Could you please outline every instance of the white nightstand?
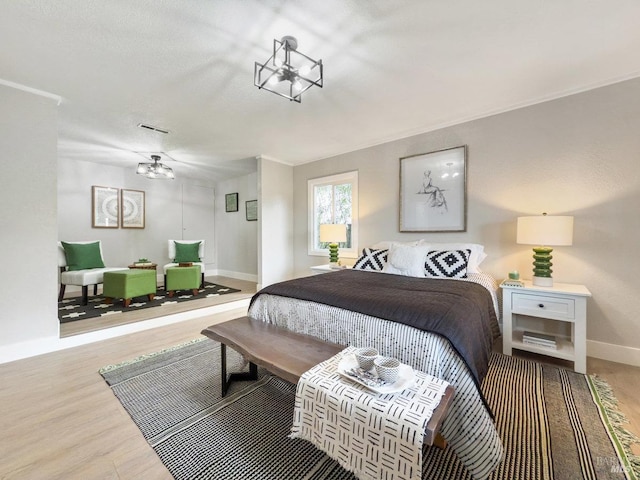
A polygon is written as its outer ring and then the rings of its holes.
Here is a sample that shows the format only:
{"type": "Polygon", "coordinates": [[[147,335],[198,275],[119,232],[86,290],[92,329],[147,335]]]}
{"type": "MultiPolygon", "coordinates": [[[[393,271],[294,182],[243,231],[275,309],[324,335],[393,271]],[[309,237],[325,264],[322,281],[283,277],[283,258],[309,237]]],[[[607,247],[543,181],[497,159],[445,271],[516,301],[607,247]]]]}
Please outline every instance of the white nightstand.
{"type": "Polygon", "coordinates": [[[325,264],[325,265],[314,266],[310,267],[314,275],[321,274],[338,271],[343,269],[350,268],[348,267],[332,268],[329,264],[325,264]]]}
{"type": "Polygon", "coordinates": [[[568,360],[574,362],[574,371],[586,374],[586,300],[592,295],[584,285],[554,283],[554,287],[534,287],[530,281],[524,281],[525,287],[501,286],[503,293],[503,353],[511,356],[513,348],[568,360]],[[525,331],[555,336],[557,349],[545,347],[523,342],[523,335],[525,331]]]}

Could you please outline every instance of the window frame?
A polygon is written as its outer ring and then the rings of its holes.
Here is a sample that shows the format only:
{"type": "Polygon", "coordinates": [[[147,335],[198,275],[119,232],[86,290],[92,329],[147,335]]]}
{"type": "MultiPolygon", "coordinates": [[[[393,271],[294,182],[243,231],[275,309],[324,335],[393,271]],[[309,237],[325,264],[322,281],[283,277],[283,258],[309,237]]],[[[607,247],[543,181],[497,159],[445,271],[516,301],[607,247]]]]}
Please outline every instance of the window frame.
{"type": "Polygon", "coordinates": [[[329,256],[329,252],[327,248],[323,249],[318,248],[315,244],[315,238],[317,238],[317,232],[315,231],[316,221],[315,196],[315,187],[351,183],[351,216],[352,220],[351,229],[351,248],[339,248],[339,256],[342,258],[358,258],[359,251],[357,246],[358,236],[358,170],[337,174],[314,178],[308,180],[308,229],[307,233],[308,255],[313,256],[329,256]]]}

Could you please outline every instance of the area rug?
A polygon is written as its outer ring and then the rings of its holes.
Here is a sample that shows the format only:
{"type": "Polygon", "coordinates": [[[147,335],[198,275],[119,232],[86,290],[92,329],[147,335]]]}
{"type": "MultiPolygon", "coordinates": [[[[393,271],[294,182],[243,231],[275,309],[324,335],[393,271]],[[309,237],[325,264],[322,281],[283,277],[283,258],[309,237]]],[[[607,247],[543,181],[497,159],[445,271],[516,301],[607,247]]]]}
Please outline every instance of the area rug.
{"type": "Polygon", "coordinates": [[[99,317],[156,307],[161,307],[189,301],[237,292],[240,290],[209,282],[205,282],[204,288],[200,289],[198,295],[194,295],[189,291],[178,291],[173,297],[169,297],[163,287],[158,287],[157,292],[153,300],[149,301],[147,296],[137,297],[133,299],[129,307],[125,308],[122,299],[117,299],[112,303],[106,303],[103,295],[90,296],[86,306],[81,305],[81,297],[70,297],[58,303],[58,315],[60,323],[65,323],[83,319],[99,317]]]}
{"type": "MultiPolygon", "coordinates": [[[[99,371],[175,479],[354,480],[354,476],[308,442],[289,438],[296,386],[261,371],[260,381],[233,383],[231,392],[222,400],[220,392],[220,345],[206,338],[123,363],[106,367],[99,371]]],[[[490,478],[497,480],[637,479],[640,466],[638,459],[629,454],[630,443],[638,440],[622,428],[623,418],[617,410],[611,391],[601,380],[562,369],[500,354],[493,354],[483,390],[496,416],[496,426],[504,444],[505,454],[503,462],[490,478]]],[[[424,447],[423,479],[472,479],[450,448],[424,447]]],[[[229,348],[229,372],[243,368],[243,359],[229,348]]]]}

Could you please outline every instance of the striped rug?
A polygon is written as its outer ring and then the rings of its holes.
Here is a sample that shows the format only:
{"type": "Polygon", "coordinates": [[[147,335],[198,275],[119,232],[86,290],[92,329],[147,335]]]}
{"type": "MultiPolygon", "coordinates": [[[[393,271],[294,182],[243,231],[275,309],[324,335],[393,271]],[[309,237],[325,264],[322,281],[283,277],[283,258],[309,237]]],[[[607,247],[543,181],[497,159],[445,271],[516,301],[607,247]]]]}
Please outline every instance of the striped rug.
{"type": "MultiPolygon", "coordinates": [[[[345,480],[355,478],[307,442],[288,438],[292,420],[295,386],[267,374],[257,382],[232,384],[231,394],[222,399],[220,395],[220,345],[210,340],[199,340],[161,352],[103,368],[100,372],[175,479],[345,480]]],[[[627,454],[630,442],[636,440],[620,427],[622,419],[611,403],[611,393],[602,381],[566,370],[495,353],[482,388],[496,416],[496,424],[505,448],[505,459],[490,478],[503,480],[633,479],[638,479],[638,460],[627,454]]],[[[424,479],[472,479],[450,448],[426,447],[422,472],[424,479]]],[[[243,360],[229,349],[229,371],[242,368],[243,360]]]]}

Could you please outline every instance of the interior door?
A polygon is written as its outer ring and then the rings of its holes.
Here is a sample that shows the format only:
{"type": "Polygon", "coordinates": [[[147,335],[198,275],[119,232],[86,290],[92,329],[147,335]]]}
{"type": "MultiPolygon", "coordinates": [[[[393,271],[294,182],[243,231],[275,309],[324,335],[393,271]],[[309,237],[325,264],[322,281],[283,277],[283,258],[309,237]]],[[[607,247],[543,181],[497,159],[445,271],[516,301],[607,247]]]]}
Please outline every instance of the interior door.
{"type": "Polygon", "coordinates": [[[214,188],[202,186],[183,184],[182,188],[183,204],[183,211],[182,240],[205,239],[205,262],[207,270],[212,270],[217,262],[215,247],[215,242],[214,211],[215,201],[214,188]]]}

